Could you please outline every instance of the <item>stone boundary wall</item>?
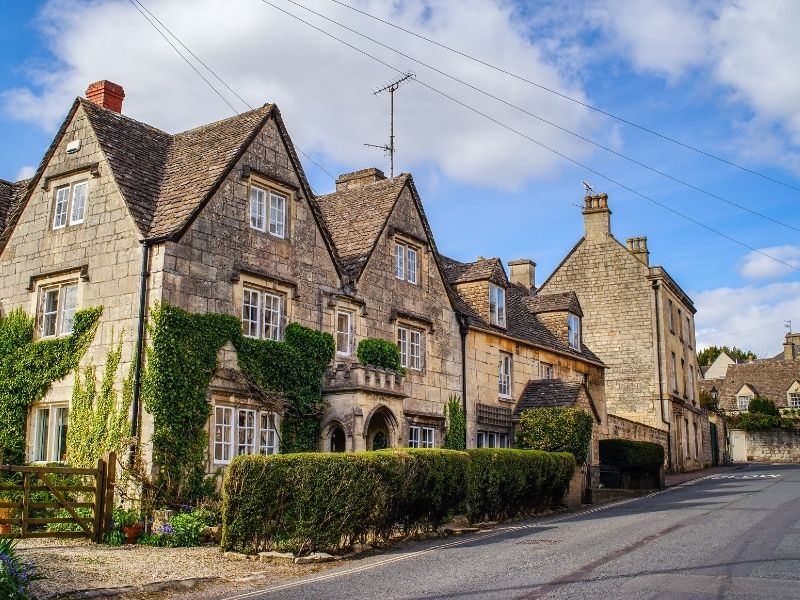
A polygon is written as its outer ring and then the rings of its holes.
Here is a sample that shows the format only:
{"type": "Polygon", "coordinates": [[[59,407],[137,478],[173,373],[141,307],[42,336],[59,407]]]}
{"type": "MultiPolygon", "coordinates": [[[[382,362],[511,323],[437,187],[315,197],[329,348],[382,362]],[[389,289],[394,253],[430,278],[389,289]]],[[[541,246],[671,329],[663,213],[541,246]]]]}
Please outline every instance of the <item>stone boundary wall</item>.
{"type": "Polygon", "coordinates": [[[657,443],[663,446],[667,453],[668,437],[667,431],[659,429],[611,414],[607,417],[608,439],[613,439],[617,438],[635,441],[641,441],[657,443]]]}
{"type": "MultiPolygon", "coordinates": [[[[733,444],[744,442],[745,446],[744,455],[748,461],[779,463],[800,463],[800,431],[796,430],[776,429],[762,431],[746,432],[738,430],[731,430],[733,444]]],[[[740,448],[732,451],[736,459],[741,459],[742,455],[740,448]]]]}

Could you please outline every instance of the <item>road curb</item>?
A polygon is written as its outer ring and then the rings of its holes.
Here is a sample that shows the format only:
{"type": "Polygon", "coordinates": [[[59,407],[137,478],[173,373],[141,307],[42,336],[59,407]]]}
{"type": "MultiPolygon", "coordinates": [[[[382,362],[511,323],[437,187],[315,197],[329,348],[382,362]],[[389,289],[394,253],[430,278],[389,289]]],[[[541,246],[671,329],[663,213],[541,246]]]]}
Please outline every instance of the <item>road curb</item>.
{"type": "Polygon", "coordinates": [[[201,584],[221,581],[221,577],[213,576],[155,582],[147,584],[78,590],[63,592],[42,596],[43,600],[83,600],[97,598],[115,597],[123,594],[146,593],[153,593],[183,589],[187,590],[192,589],[201,584]]]}

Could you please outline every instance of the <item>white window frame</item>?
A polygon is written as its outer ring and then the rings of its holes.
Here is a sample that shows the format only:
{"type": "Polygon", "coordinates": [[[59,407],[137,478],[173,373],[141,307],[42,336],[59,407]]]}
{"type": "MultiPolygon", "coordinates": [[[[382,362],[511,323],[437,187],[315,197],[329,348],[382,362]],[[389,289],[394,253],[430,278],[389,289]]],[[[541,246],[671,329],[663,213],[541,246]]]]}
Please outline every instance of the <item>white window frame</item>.
{"type": "Polygon", "coordinates": [[[787,396],[787,407],[792,408],[800,408],[800,390],[795,392],[789,392],[787,396]]]}
{"type": "Polygon", "coordinates": [[[227,465],[238,455],[270,455],[279,453],[279,445],[280,439],[278,433],[277,414],[250,406],[236,406],[224,404],[215,404],[213,408],[213,421],[211,425],[211,459],[214,465],[227,465]],[[217,436],[218,431],[222,436],[217,436]]]}
{"type": "Polygon", "coordinates": [[[285,296],[281,293],[268,290],[264,290],[245,284],[242,288],[242,315],[241,315],[243,335],[251,338],[278,341],[283,339],[285,315],[285,296]]]}
{"type": "Polygon", "coordinates": [[[287,197],[270,190],[269,197],[269,233],[282,239],[286,237],[286,227],[287,197]]]}
{"type": "Polygon", "coordinates": [[[53,230],[57,230],[69,226],[80,224],[84,222],[88,200],[88,179],[81,180],[55,187],[54,192],[54,199],[53,212],[51,224],[53,230]],[[83,191],[81,197],[80,212],[76,214],[76,191],[83,191]]]}
{"type": "Polygon", "coordinates": [[[47,462],[50,456],[50,439],[52,410],[50,406],[43,406],[35,408],[33,427],[34,427],[33,462],[47,462]]]}
{"type": "Polygon", "coordinates": [[[258,183],[251,183],[249,194],[249,216],[250,228],[266,233],[285,240],[287,231],[288,195],[258,183]]]}
{"type": "Polygon", "coordinates": [[[54,430],[53,443],[53,460],[60,462],[66,460],[67,450],[67,438],[69,422],[69,407],[65,405],[53,407],[54,430]]]}
{"type": "Polygon", "coordinates": [[[256,185],[251,185],[250,190],[249,200],[250,228],[266,233],[266,210],[268,193],[266,189],[256,185]]]}
{"type": "Polygon", "coordinates": [[[502,352],[500,354],[498,380],[498,394],[500,398],[507,399],[512,399],[513,358],[512,355],[508,353],[502,352]]]}
{"type": "Polygon", "coordinates": [[[400,351],[400,363],[402,367],[417,371],[423,371],[425,362],[424,357],[425,339],[423,330],[403,324],[397,324],[397,344],[400,351]]]}
{"type": "Polygon", "coordinates": [[[416,249],[408,245],[406,253],[406,282],[416,285],[418,282],[418,253],[416,249]]]}
{"type": "Polygon", "coordinates": [[[257,420],[258,416],[256,409],[246,408],[240,408],[236,410],[236,455],[240,455],[244,454],[251,455],[256,453],[257,433],[259,425],[257,420]]]}
{"type": "Polygon", "coordinates": [[[405,246],[397,242],[395,243],[394,264],[395,279],[405,280],[405,246]]]}
{"type": "Polygon", "coordinates": [[[581,351],[581,319],[577,315],[569,313],[568,318],[568,336],[569,346],[576,351],[581,351]]]}
{"type": "Polygon", "coordinates": [[[38,299],[37,316],[39,324],[38,331],[41,338],[53,338],[72,334],[74,315],[78,307],[78,283],[75,279],[63,282],[43,285],[38,288],[38,299]],[[47,299],[55,293],[55,306],[47,311],[47,299]],[[52,332],[46,333],[45,328],[46,323],[52,323],[52,332]]]}
{"type": "Polygon", "coordinates": [[[540,379],[554,379],[554,365],[544,362],[540,362],[540,379]]]}
{"type": "Polygon", "coordinates": [[[259,412],[258,447],[258,453],[262,455],[270,455],[277,454],[279,450],[278,436],[276,420],[276,414],[265,411],[259,412]]]}
{"type": "Polygon", "coordinates": [[[739,411],[744,412],[749,412],[749,404],[752,399],[752,396],[742,395],[737,395],[737,407],[739,411]]]}
{"type": "Polygon", "coordinates": [[[435,428],[433,427],[418,425],[409,426],[409,433],[408,448],[436,448],[435,435],[435,428]]]}
{"type": "Polygon", "coordinates": [[[337,309],[335,315],[335,330],[336,352],[338,356],[351,356],[353,353],[354,329],[354,312],[350,310],[337,309]],[[346,330],[340,329],[340,317],[347,317],[347,326],[346,330]],[[341,348],[340,339],[345,339],[344,349],[341,348]]]}
{"type": "Polygon", "coordinates": [[[477,431],[477,448],[509,448],[509,441],[508,434],[492,431],[477,431]]]}
{"type": "Polygon", "coordinates": [[[403,280],[415,285],[419,282],[419,250],[415,247],[403,242],[396,241],[394,252],[394,274],[396,279],[403,280]]]}
{"type": "Polygon", "coordinates": [[[213,450],[213,462],[216,464],[229,464],[235,455],[235,445],[234,445],[236,421],[236,410],[233,406],[216,405],[214,408],[214,421],[212,434],[213,450]],[[220,423],[220,415],[226,415],[230,418],[223,418],[220,423]],[[218,456],[217,450],[221,451],[218,456]]]}
{"type": "Polygon", "coordinates": [[[69,407],[65,404],[40,404],[35,406],[31,412],[32,418],[32,448],[31,461],[40,463],[55,462],[63,462],[66,458],[66,437],[69,419],[69,407]]]}
{"type": "Polygon", "coordinates": [[[489,297],[490,319],[492,324],[502,327],[506,327],[506,290],[502,287],[490,283],[489,288],[489,297]]]}

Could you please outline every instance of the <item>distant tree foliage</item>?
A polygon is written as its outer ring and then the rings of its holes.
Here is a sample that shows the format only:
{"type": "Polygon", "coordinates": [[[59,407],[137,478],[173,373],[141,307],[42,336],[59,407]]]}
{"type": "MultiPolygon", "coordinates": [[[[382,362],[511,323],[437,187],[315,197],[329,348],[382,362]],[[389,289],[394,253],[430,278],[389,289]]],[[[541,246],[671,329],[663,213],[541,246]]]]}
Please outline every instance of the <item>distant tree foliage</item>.
{"type": "Polygon", "coordinates": [[[723,351],[733,358],[741,361],[754,360],[757,358],[756,354],[748,350],[743,350],[737,347],[719,346],[711,346],[706,348],[698,354],[698,363],[702,366],[710,366],[723,351]]]}

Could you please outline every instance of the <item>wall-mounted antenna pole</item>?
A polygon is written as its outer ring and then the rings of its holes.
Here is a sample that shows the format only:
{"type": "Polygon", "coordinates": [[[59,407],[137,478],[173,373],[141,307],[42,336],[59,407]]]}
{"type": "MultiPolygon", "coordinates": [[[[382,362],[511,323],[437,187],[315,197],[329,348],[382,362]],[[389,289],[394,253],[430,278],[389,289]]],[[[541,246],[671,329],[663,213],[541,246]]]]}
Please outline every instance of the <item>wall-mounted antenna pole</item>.
{"type": "Polygon", "coordinates": [[[394,93],[400,86],[404,82],[414,77],[414,73],[408,72],[399,79],[392,82],[374,92],[374,96],[388,91],[390,95],[390,136],[388,145],[363,144],[367,146],[381,149],[390,156],[390,177],[393,178],[394,174],[394,156],[395,152],[394,135],[394,93]]]}

